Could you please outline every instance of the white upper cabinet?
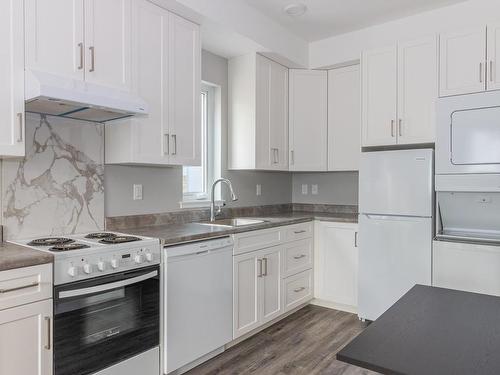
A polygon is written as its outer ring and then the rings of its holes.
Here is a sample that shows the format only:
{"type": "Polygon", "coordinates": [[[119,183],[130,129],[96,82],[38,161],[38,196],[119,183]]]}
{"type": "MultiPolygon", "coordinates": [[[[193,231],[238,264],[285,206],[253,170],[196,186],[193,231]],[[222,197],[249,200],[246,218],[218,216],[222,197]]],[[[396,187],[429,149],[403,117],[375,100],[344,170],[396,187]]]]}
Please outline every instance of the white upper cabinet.
{"type": "Polygon", "coordinates": [[[131,0],[84,0],[85,19],[85,51],[86,67],[85,76],[87,81],[126,90],[130,89],[131,56],[130,52],[131,44],[131,0]]]}
{"type": "Polygon", "coordinates": [[[397,49],[394,45],[393,47],[367,51],[362,53],[362,132],[363,146],[376,146],[397,144],[396,133],[397,103],[397,49]]]}
{"type": "Polygon", "coordinates": [[[500,24],[490,24],[487,28],[487,70],[488,68],[487,86],[488,90],[496,90],[500,89],[500,24]]]}
{"type": "Polygon", "coordinates": [[[414,41],[398,43],[398,115],[397,134],[398,144],[431,143],[435,141],[435,106],[438,95],[438,47],[436,35],[414,41]]]}
{"type": "Polygon", "coordinates": [[[57,75],[118,88],[124,90],[130,90],[131,80],[131,0],[26,0],[25,20],[26,24],[26,68],[51,73],[57,75]]]}
{"type": "Polygon", "coordinates": [[[229,169],[284,170],[288,170],[288,68],[258,54],[249,54],[229,60],[229,169]]]}
{"type": "Polygon", "coordinates": [[[435,102],[438,96],[438,68],[437,39],[434,35],[407,42],[400,42],[397,46],[378,50],[368,51],[363,52],[362,97],[362,146],[381,146],[403,144],[431,143],[435,141],[435,102]]]}
{"type": "Polygon", "coordinates": [[[289,127],[290,171],[327,171],[327,112],[328,108],[327,93],[327,71],[315,70],[304,70],[290,69],[289,90],[289,127]]]}
{"type": "Polygon", "coordinates": [[[487,63],[486,65],[486,27],[480,27],[456,32],[445,33],[440,35],[440,96],[444,96],[464,94],[484,91],[486,88],[487,63]]]}
{"type": "Polygon", "coordinates": [[[19,156],[25,156],[24,125],[24,45],[23,41],[24,35],[24,25],[23,2],[18,0],[8,0],[0,2],[0,39],[2,47],[0,50],[0,157],[19,156]]]}
{"type": "Polygon", "coordinates": [[[179,165],[201,165],[201,125],[200,121],[201,71],[201,50],[199,26],[183,18],[171,13],[169,23],[169,62],[168,85],[169,89],[168,98],[168,116],[170,145],[168,149],[170,164],[179,165]]]}
{"type": "Polygon", "coordinates": [[[201,53],[198,26],[165,10],[145,0],[138,0],[133,2],[131,29],[132,37],[132,90],[147,102],[149,107],[149,115],[122,120],[105,125],[106,164],[188,165],[198,165],[201,160],[201,125],[200,114],[201,76],[200,57],[201,53]]]}
{"type": "Polygon", "coordinates": [[[84,0],[25,0],[25,15],[26,29],[25,36],[26,64],[27,68],[51,73],[80,80],[84,79],[85,62],[84,25],[84,0]]]}
{"type": "Polygon", "coordinates": [[[359,161],[361,149],[361,140],[360,129],[361,112],[360,103],[361,98],[360,87],[360,74],[359,65],[329,70],[328,73],[328,171],[354,171],[359,169],[359,161]]]}

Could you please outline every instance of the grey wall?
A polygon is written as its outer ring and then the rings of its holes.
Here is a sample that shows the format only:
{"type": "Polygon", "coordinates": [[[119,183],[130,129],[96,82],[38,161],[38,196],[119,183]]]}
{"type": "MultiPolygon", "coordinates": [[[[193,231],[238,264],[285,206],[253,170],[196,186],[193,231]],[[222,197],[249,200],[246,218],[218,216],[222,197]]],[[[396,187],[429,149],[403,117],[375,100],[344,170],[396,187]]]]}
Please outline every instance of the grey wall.
{"type": "MultiPolygon", "coordinates": [[[[106,195],[105,212],[106,216],[114,216],[155,213],[179,210],[179,203],[182,198],[182,189],[181,185],[182,177],[181,168],[177,167],[165,168],[155,167],[123,166],[105,166],[105,191],[106,195]],[[143,200],[136,201],[132,199],[133,184],[143,184],[143,200]]],[[[234,206],[245,206],[281,203],[290,203],[292,199],[292,175],[288,173],[258,172],[250,171],[227,171],[227,95],[228,79],[227,60],[204,50],[202,56],[202,79],[206,81],[220,86],[222,108],[220,113],[222,132],[222,175],[231,180],[239,197],[239,201],[227,204],[234,206]],[[256,184],[262,184],[262,196],[256,196],[256,184]]]]}
{"type": "Polygon", "coordinates": [[[331,172],[327,173],[293,173],[293,203],[299,203],[322,204],[358,205],[358,172],[331,172]],[[311,184],[318,184],[318,195],[311,195],[311,184]],[[302,192],[302,184],[308,184],[308,194],[303,196],[302,192]]]}

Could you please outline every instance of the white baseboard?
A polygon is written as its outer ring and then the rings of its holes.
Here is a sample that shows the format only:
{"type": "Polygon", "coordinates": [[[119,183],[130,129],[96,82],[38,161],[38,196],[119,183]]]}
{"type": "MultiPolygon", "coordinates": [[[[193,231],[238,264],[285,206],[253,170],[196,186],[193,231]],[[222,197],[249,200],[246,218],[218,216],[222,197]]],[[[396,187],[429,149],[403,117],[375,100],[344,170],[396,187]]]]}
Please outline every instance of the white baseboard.
{"type": "Polygon", "coordinates": [[[338,310],[355,314],[357,314],[357,306],[354,306],[342,304],[326,300],[320,299],[313,299],[310,303],[314,305],[315,305],[327,308],[332,309],[338,310]]]}

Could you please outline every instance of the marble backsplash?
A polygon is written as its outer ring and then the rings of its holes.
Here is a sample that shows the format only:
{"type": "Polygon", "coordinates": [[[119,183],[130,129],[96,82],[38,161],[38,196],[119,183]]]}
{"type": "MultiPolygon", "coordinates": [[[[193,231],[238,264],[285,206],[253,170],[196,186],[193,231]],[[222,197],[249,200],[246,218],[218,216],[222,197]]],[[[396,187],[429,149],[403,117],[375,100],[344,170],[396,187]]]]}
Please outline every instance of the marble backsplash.
{"type": "Polygon", "coordinates": [[[104,230],[104,126],[100,124],[31,114],[27,114],[26,123],[26,158],[19,160],[4,160],[2,164],[2,221],[6,238],[11,239],[45,235],[57,235],[99,230],[104,230]]]}

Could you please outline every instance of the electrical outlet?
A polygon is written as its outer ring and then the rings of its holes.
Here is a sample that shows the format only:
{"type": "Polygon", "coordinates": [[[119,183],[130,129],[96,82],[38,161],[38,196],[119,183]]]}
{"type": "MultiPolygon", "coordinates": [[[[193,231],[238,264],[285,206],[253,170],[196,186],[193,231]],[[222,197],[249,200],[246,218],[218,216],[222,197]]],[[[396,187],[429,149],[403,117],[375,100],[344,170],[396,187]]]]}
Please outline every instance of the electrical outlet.
{"type": "Polygon", "coordinates": [[[257,196],[261,196],[262,192],[262,188],[261,184],[257,184],[256,187],[256,194],[257,196]]]}
{"type": "Polygon", "coordinates": [[[302,193],[303,195],[307,195],[308,193],[308,185],[306,184],[302,184],[302,193]]]}
{"type": "Polygon", "coordinates": [[[133,187],[133,200],[142,200],[143,198],[143,185],[141,184],[134,184],[133,187]]]}
{"type": "Polygon", "coordinates": [[[311,194],[314,195],[318,195],[318,186],[317,184],[313,184],[312,186],[311,184],[311,194]]]}

